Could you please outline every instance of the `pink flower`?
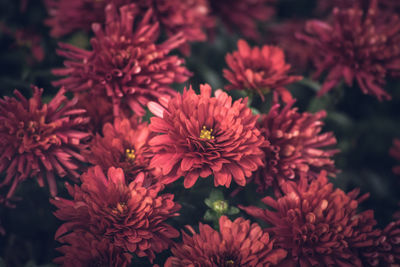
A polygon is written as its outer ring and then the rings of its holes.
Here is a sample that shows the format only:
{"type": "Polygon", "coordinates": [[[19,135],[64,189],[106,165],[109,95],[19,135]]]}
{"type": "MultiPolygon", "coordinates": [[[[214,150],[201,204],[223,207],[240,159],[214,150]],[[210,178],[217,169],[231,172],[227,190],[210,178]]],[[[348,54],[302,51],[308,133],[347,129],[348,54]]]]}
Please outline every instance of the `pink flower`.
{"type": "Polygon", "coordinates": [[[250,224],[250,221],[239,218],[232,222],[226,216],[222,216],[219,220],[219,233],[207,225],[199,224],[199,234],[197,234],[191,226],[186,226],[192,235],[192,237],[182,231],[183,243],[178,244],[171,249],[173,256],[168,258],[164,267],[199,266],[205,267],[226,266],[270,266],[275,265],[281,261],[287,254],[284,249],[277,249],[273,248],[274,240],[270,238],[268,233],[264,232],[257,223],[250,224]]]}
{"type": "Polygon", "coordinates": [[[309,21],[306,26],[306,34],[298,36],[304,40],[312,47],[316,54],[314,60],[317,70],[315,77],[319,77],[324,73],[328,74],[318,94],[321,96],[339,84],[342,79],[349,86],[353,86],[354,79],[364,94],[370,94],[375,96],[380,100],[384,99],[388,100],[392,97],[383,89],[386,77],[396,77],[400,75],[400,51],[398,48],[398,41],[400,37],[400,20],[398,16],[378,9],[376,0],[372,0],[367,11],[357,5],[353,8],[341,9],[335,8],[333,12],[333,19],[332,24],[317,20],[309,21]]]}
{"type": "Polygon", "coordinates": [[[146,113],[142,106],[151,100],[155,100],[164,95],[173,95],[177,93],[169,86],[173,83],[181,83],[187,80],[191,73],[183,66],[184,60],[176,56],[169,56],[169,52],[186,42],[181,33],[171,37],[161,44],[154,44],[159,36],[159,24],[150,22],[153,12],[150,8],[141,21],[137,20],[138,9],[135,4],[120,7],[119,13],[113,4],[106,7],[106,24],[103,31],[101,24],[95,23],[92,28],[95,35],[91,42],[94,51],[87,51],[68,44],[61,44],[58,54],[69,59],[63,63],[67,66],[62,69],[57,69],[52,72],[57,75],[68,76],[54,83],[56,85],[63,85],[68,90],[74,92],[89,92],[94,95],[106,95],[112,101],[115,116],[120,115],[120,110],[128,107],[141,117],[146,113]]]}
{"type": "Polygon", "coordinates": [[[64,96],[65,91],[63,87],[48,104],[44,104],[41,98],[43,90],[33,86],[33,97],[27,100],[18,90],[14,91],[16,98],[6,97],[0,100],[0,172],[6,172],[4,180],[0,182],[0,187],[10,186],[5,200],[11,198],[19,183],[35,175],[40,186],[44,185],[46,179],[53,197],[57,194],[55,175],[62,177],[66,176],[77,179],[79,175],[77,171],[81,163],[87,160],[79,153],[85,146],[81,142],[91,135],[83,130],[89,119],[85,117],[85,110],[76,108],[77,98],[70,101],[64,96]]]}
{"type": "Polygon", "coordinates": [[[224,76],[231,84],[225,86],[225,90],[244,90],[252,92],[254,91],[258,93],[264,101],[264,94],[268,93],[272,91],[276,91],[281,94],[289,94],[284,87],[287,85],[302,79],[302,76],[290,76],[288,73],[290,65],[285,63],[284,53],[280,48],[266,45],[261,48],[257,47],[252,48],[243,40],[238,40],[238,51],[226,55],[226,63],[230,69],[223,69],[224,76]]]}
{"type": "Polygon", "coordinates": [[[257,168],[262,165],[263,153],[261,149],[266,143],[260,133],[255,127],[257,116],[253,115],[251,110],[247,106],[247,99],[241,99],[232,103],[232,98],[220,90],[215,91],[215,97],[211,96],[211,88],[208,84],[200,86],[200,95],[196,94],[191,88],[178,95],[165,103],[165,107],[155,103],[150,103],[149,107],[157,117],[151,118],[150,130],[161,134],[152,138],[149,143],[155,154],[151,161],[150,166],[158,166],[162,169],[162,173],[165,177],[165,183],[170,183],[184,175],[184,188],[191,188],[195,183],[200,175],[203,179],[213,174],[215,187],[221,185],[229,187],[232,179],[241,186],[245,185],[248,179],[257,168]]]}
{"type": "Polygon", "coordinates": [[[357,199],[359,190],[354,190],[347,194],[341,190],[333,188],[333,184],[329,183],[325,172],[322,172],[318,178],[309,183],[306,179],[301,179],[300,183],[286,182],[282,187],[284,195],[276,200],[268,196],[261,201],[269,207],[265,209],[254,207],[242,207],[248,214],[264,221],[271,225],[267,230],[276,241],[274,247],[288,250],[288,256],[281,266],[361,266],[364,257],[363,250],[371,247],[376,239],[380,234],[380,230],[374,228],[376,222],[373,215],[373,211],[369,210],[359,213],[357,211],[357,205],[369,195],[364,195],[357,199]]]}
{"type": "Polygon", "coordinates": [[[181,206],[173,201],[174,195],[170,194],[158,195],[161,187],[157,185],[147,188],[143,187],[141,179],[136,179],[127,185],[123,169],[110,167],[106,177],[99,165],[91,168],[81,176],[82,185],[73,187],[67,184],[67,189],[73,200],[58,198],[50,201],[58,208],[54,215],[61,220],[66,221],[56,232],[56,238],[63,242],[65,234],[70,236],[69,232],[88,232],[92,234],[99,240],[104,238],[123,251],[133,253],[140,257],[148,257],[151,262],[155,257],[155,253],[159,253],[169,247],[171,239],[179,236],[179,232],[164,221],[177,215],[181,206]]]}
{"type": "Polygon", "coordinates": [[[322,120],[326,115],[326,111],[320,111],[314,114],[306,112],[302,113],[298,112],[297,108],[293,108],[294,101],[292,101],[285,106],[281,108],[279,104],[273,105],[268,114],[263,116],[258,125],[262,135],[270,142],[269,146],[264,147],[265,159],[265,166],[259,169],[255,176],[255,183],[259,186],[257,190],[261,192],[266,190],[271,186],[276,187],[289,180],[297,181],[302,177],[307,177],[314,180],[322,170],[327,171],[330,175],[334,175],[337,171],[332,158],[339,150],[330,148],[336,144],[336,140],[332,132],[321,133],[323,124],[322,120]]]}

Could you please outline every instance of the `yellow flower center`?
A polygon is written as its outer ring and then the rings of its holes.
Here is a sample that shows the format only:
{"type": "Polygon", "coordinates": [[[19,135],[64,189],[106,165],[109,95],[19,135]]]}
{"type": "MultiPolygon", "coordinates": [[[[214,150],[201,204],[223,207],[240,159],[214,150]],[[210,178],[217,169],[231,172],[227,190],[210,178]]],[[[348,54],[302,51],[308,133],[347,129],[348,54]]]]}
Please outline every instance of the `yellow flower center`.
{"type": "Polygon", "coordinates": [[[213,129],[208,130],[205,125],[204,127],[203,125],[203,127],[200,133],[200,138],[202,139],[206,139],[211,140],[209,139],[214,139],[215,137],[210,134],[213,132],[213,129]]]}
{"type": "Polygon", "coordinates": [[[229,266],[233,266],[235,262],[232,260],[228,260],[227,262],[226,260],[226,265],[229,266]]]}
{"type": "Polygon", "coordinates": [[[133,149],[126,149],[125,154],[126,158],[130,160],[134,160],[136,156],[135,154],[135,150],[133,149]]]}
{"type": "Polygon", "coordinates": [[[122,202],[118,202],[115,208],[113,209],[112,210],[113,213],[117,215],[117,214],[121,215],[122,214],[126,211],[127,207],[126,203],[122,202]]]}

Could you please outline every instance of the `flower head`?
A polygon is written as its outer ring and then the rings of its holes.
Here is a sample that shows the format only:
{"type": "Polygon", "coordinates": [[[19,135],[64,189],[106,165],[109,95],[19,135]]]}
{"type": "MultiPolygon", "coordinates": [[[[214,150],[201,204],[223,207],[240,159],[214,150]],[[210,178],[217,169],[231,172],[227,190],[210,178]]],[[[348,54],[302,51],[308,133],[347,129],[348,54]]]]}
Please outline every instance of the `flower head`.
{"type": "Polygon", "coordinates": [[[331,24],[321,21],[314,20],[307,23],[306,28],[306,34],[298,36],[311,45],[316,53],[314,60],[317,70],[315,77],[319,77],[324,73],[328,74],[318,95],[323,95],[337,85],[343,79],[348,86],[352,86],[354,79],[364,94],[370,94],[375,96],[380,100],[392,98],[383,88],[387,76],[398,76],[400,73],[400,50],[397,45],[400,39],[400,20],[398,16],[393,14],[381,11],[377,7],[377,0],[371,0],[368,8],[364,9],[357,5],[351,8],[335,8],[333,12],[333,21],[331,24]]]}
{"type": "Polygon", "coordinates": [[[113,124],[107,122],[103,128],[103,137],[97,134],[92,140],[89,145],[89,149],[87,157],[89,162],[95,165],[99,165],[105,171],[112,167],[122,168],[129,183],[134,179],[139,179],[143,181],[143,185],[149,185],[158,182],[157,178],[158,174],[157,170],[149,166],[150,160],[153,155],[148,145],[149,139],[153,136],[148,127],[147,123],[138,123],[137,118],[133,117],[129,119],[116,118],[113,124]]]}
{"type": "Polygon", "coordinates": [[[297,19],[293,19],[268,27],[269,34],[271,43],[279,47],[284,51],[285,59],[291,66],[295,72],[304,73],[311,65],[314,52],[313,48],[301,40],[296,37],[296,33],[303,31],[305,26],[306,20],[297,19]]]}
{"type": "Polygon", "coordinates": [[[174,82],[180,83],[186,81],[191,74],[182,64],[184,60],[176,56],[171,56],[167,54],[185,41],[181,34],[171,37],[161,44],[154,44],[159,36],[159,24],[150,22],[153,11],[149,9],[140,22],[134,23],[137,13],[137,5],[131,4],[120,8],[120,12],[112,5],[106,6],[106,23],[104,31],[101,24],[96,23],[92,26],[95,36],[91,41],[93,51],[87,51],[68,44],[61,44],[58,54],[69,59],[63,63],[67,66],[62,69],[57,69],[52,72],[58,75],[66,75],[67,77],[54,83],[56,85],[64,85],[67,90],[74,92],[90,91],[91,94],[107,95],[112,101],[115,116],[120,115],[121,105],[129,108],[142,117],[146,111],[142,107],[150,100],[155,100],[166,94],[173,95],[177,93],[169,86],[174,82]]]}
{"type": "Polygon", "coordinates": [[[187,188],[193,187],[199,176],[204,178],[214,174],[214,182],[215,186],[223,185],[229,188],[232,178],[243,187],[246,183],[246,177],[250,177],[253,171],[262,165],[263,154],[261,147],[265,145],[264,139],[255,127],[257,117],[253,115],[251,110],[246,106],[247,99],[236,100],[232,105],[232,98],[220,90],[215,91],[215,97],[211,97],[212,88],[208,85],[200,85],[201,94],[197,95],[191,88],[173,98],[165,104],[165,108],[155,103],[149,106],[157,117],[151,118],[150,130],[160,134],[151,139],[149,143],[155,154],[150,165],[160,167],[167,183],[173,182],[181,176],[185,176],[184,185],[187,188]]]}
{"type": "Polygon", "coordinates": [[[284,195],[276,200],[268,196],[261,200],[273,210],[250,207],[242,207],[248,214],[265,221],[273,226],[267,229],[276,240],[275,246],[288,250],[288,256],[284,266],[361,266],[361,252],[363,248],[371,246],[381,231],[373,229],[376,224],[371,210],[357,214],[357,205],[368,196],[365,195],[357,199],[358,189],[346,194],[342,190],[333,188],[333,184],[329,183],[324,171],[316,180],[309,182],[305,179],[301,179],[300,183],[286,182],[283,187],[284,195]]]}
{"type": "Polygon", "coordinates": [[[63,177],[67,175],[72,178],[78,178],[79,163],[87,161],[79,152],[85,147],[81,142],[91,135],[81,129],[88,123],[88,118],[84,117],[85,110],[75,108],[77,99],[69,100],[64,96],[65,91],[63,87],[48,104],[43,103],[41,98],[43,90],[33,86],[33,96],[27,100],[18,90],[14,91],[16,98],[8,97],[0,100],[0,173],[6,172],[4,180],[0,183],[0,187],[11,186],[5,199],[9,199],[16,189],[18,184],[29,177],[36,176],[40,186],[44,185],[46,179],[53,197],[57,194],[55,175],[63,177]]]}
{"type": "Polygon", "coordinates": [[[225,90],[234,90],[232,89],[255,91],[264,99],[264,94],[275,90],[279,91],[286,90],[282,87],[299,80],[303,78],[300,76],[289,76],[288,73],[290,65],[285,63],[284,54],[280,48],[266,45],[261,48],[257,47],[252,48],[243,40],[238,40],[238,51],[226,55],[226,61],[230,69],[223,69],[224,76],[231,84],[225,86],[225,90]]]}
{"type": "Polygon", "coordinates": [[[219,233],[207,225],[199,224],[199,234],[197,234],[191,226],[186,226],[193,236],[190,236],[182,231],[183,240],[183,244],[178,244],[171,249],[173,256],[167,259],[165,267],[196,266],[212,267],[219,266],[270,266],[275,265],[283,259],[286,255],[285,249],[273,249],[274,240],[270,238],[268,233],[264,232],[256,223],[250,224],[250,221],[239,218],[232,222],[225,216],[221,216],[219,223],[219,233]]]}
{"type": "Polygon", "coordinates": [[[336,171],[332,157],[339,151],[328,147],[336,145],[336,140],[332,132],[321,133],[323,124],[322,120],[326,115],[326,111],[320,111],[314,114],[305,112],[303,113],[298,112],[297,108],[293,108],[294,100],[282,108],[277,104],[273,105],[268,114],[263,116],[258,125],[263,136],[270,142],[269,146],[264,147],[265,159],[265,167],[259,169],[255,176],[255,183],[259,186],[258,190],[263,191],[272,186],[280,185],[288,180],[293,180],[297,181],[302,177],[307,177],[314,180],[322,170],[326,170],[329,174],[334,175],[336,171]]]}
{"type": "MultiPolygon", "coordinates": [[[[395,159],[400,162],[400,139],[394,139],[393,141],[393,145],[389,152],[391,156],[395,159]]],[[[400,166],[398,165],[394,167],[393,166],[393,171],[395,174],[400,175],[400,166]]]]}
{"type": "Polygon", "coordinates": [[[106,239],[100,239],[88,232],[81,232],[73,232],[65,236],[59,238],[59,241],[66,244],[56,249],[64,255],[53,260],[54,262],[64,267],[69,267],[73,266],[77,267],[98,266],[119,266],[124,267],[129,266],[132,256],[121,248],[115,246],[106,239]]]}
{"type": "Polygon", "coordinates": [[[81,176],[82,186],[66,186],[73,200],[57,198],[51,201],[58,209],[55,213],[56,217],[66,222],[58,229],[56,236],[57,240],[69,231],[83,231],[90,232],[97,238],[103,237],[112,242],[114,246],[122,248],[126,252],[133,253],[140,257],[146,256],[152,261],[157,253],[167,249],[172,239],[179,236],[179,232],[164,221],[179,214],[175,213],[180,209],[180,205],[173,202],[173,194],[158,195],[160,189],[158,185],[147,188],[142,186],[142,182],[138,179],[127,185],[123,169],[113,167],[109,168],[107,177],[99,166],[95,166],[81,176]]]}
{"type": "Polygon", "coordinates": [[[229,30],[234,31],[239,31],[244,36],[249,38],[258,39],[260,36],[257,29],[257,23],[266,21],[271,18],[275,11],[274,4],[276,0],[219,0],[217,1],[210,1],[211,8],[215,16],[219,17],[229,30]]]}

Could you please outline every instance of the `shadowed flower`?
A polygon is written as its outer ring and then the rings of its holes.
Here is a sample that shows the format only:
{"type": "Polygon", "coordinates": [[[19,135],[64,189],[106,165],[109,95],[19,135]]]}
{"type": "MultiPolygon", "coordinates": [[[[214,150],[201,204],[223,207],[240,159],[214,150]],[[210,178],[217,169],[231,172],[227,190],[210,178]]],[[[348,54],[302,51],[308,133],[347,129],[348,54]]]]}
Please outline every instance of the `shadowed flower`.
{"type": "Polygon", "coordinates": [[[55,249],[64,255],[53,260],[54,262],[64,267],[80,267],[103,266],[113,266],[124,267],[129,266],[132,256],[128,253],[124,253],[123,249],[116,247],[106,239],[99,239],[87,232],[73,232],[60,238],[59,241],[68,244],[55,249]]]}
{"type": "Polygon", "coordinates": [[[51,201],[58,209],[55,213],[56,218],[67,222],[60,226],[56,233],[56,239],[62,238],[63,235],[71,231],[84,231],[92,233],[95,237],[108,239],[115,247],[120,248],[127,252],[133,253],[140,257],[148,257],[152,262],[156,254],[168,248],[172,238],[179,237],[179,232],[164,221],[179,214],[175,213],[180,209],[180,205],[173,202],[173,194],[158,195],[160,185],[147,188],[142,186],[142,182],[138,179],[126,185],[125,176],[122,169],[111,167],[106,178],[100,166],[95,166],[81,176],[82,186],[73,186],[66,184],[67,188],[73,200],[57,198],[51,201]]]}
{"type": "MultiPolygon", "coordinates": [[[[225,86],[225,90],[244,90],[252,92],[253,91],[257,92],[264,101],[264,94],[268,93],[272,91],[276,91],[280,94],[291,94],[283,87],[303,78],[300,76],[289,76],[288,73],[290,65],[285,63],[284,53],[280,48],[272,46],[263,46],[262,48],[256,47],[252,48],[243,40],[238,40],[238,51],[226,55],[226,63],[230,69],[223,69],[224,76],[231,84],[225,86]]],[[[289,97],[284,97],[282,98],[286,99],[289,97]]]]}
{"type": "Polygon", "coordinates": [[[182,231],[183,243],[175,246],[171,248],[173,256],[167,259],[165,266],[167,267],[200,266],[204,267],[229,266],[235,267],[244,266],[271,266],[276,264],[282,260],[287,254],[284,249],[273,249],[274,240],[271,240],[268,233],[264,232],[256,223],[250,224],[250,221],[239,218],[232,222],[226,216],[222,216],[219,221],[219,233],[207,225],[199,224],[199,234],[197,234],[191,226],[186,226],[192,235],[192,237],[182,231]]]}
{"type": "Polygon", "coordinates": [[[91,135],[81,130],[88,122],[88,118],[84,117],[85,110],[75,108],[76,98],[70,101],[64,96],[65,91],[62,87],[48,104],[44,104],[41,98],[43,90],[33,86],[33,97],[27,100],[18,90],[13,91],[17,98],[7,97],[0,99],[0,173],[6,172],[4,180],[0,182],[0,187],[10,186],[8,193],[4,200],[10,199],[19,183],[35,175],[40,186],[44,185],[46,179],[51,193],[54,197],[57,193],[55,175],[63,177],[67,175],[71,178],[78,178],[79,163],[87,160],[79,152],[85,147],[81,142],[91,135]]]}
{"type": "Polygon", "coordinates": [[[352,86],[355,79],[364,94],[370,94],[375,96],[380,100],[387,99],[391,99],[391,96],[381,88],[385,85],[385,78],[391,76],[399,76],[400,72],[400,50],[398,46],[400,39],[400,20],[398,16],[390,13],[383,12],[378,9],[376,0],[371,0],[368,8],[364,9],[356,6],[352,8],[344,9],[335,8],[333,12],[333,20],[332,24],[317,20],[309,21],[306,26],[306,34],[297,35],[311,45],[316,53],[314,60],[317,70],[315,77],[320,77],[323,73],[327,74],[321,89],[317,95],[321,96],[339,84],[342,78],[348,86],[352,86]]]}
{"type": "Polygon", "coordinates": [[[268,196],[261,200],[274,210],[252,207],[240,207],[250,215],[263,220],[272,225],[268,230],[276,240],[275,247],[287,249],[288,257],[281,266],[362,266],[360,253],[363,248],[370,247],[381,231],[372,229],[376,224],[371,210],[360,213],[356,213],[358,204],[369,196],[365,195],[357,199],[360,190],[354,190],[346,195],[342,190],[333,188],[333,184],[329,183],[324,171],[316,180],[309,182],[305,179],[301,179],[300,183],[286,182],[282,188],[284,195],[276,200],[268,196]]]}
{"type": "Polygon", "coordinates": [[[159,45],[154,43],[159,35],[159,24],[150,22],[153,12],[150,8],[141,20],[134,24],[137,13],[137,6],[133,4],[120,7],[120,12],[112,5],[106,6],[106,23],[104,31],[100,24],[94,23],[92,27],[95,35],[91,42],[94,51],[87,51],[68,44],[59,44],[62,49],[58,50],[58,54],[69,59],[64,62],[65,68],[53,70],[54,74],[68,76],[53,83],[57,85],[63,85],[68,90],[74,92],[88,91],[92,94],[107,95],[113,102],[114,115],[118,117],[122,105],[128,107],[142,117],[145,113],[143,106],[150,100],[155,100],[166,94],[175,96],[176,92],[169,86],[173,83],[181,83],[187,80],[191,74],[182,64],[184,60],[176,56],[169,56],[168,53],[185,42],[181,34],[175,35],[159,45]]]}
{"type": "Polygon", "coordinates": [[[211,97],[211,88],[208,84],[200,86],[200,95],[196,94],[191,88],[178,95],[165,104],[165,108],[151,101],[150,110],[157,116],[151,118],[150,130],[161,134],[154,137],[149,143],[155,154],[151,162],[151,166],[160,166],[165,177],[165,183],[170,183],[184,175],[184,188],[191,188],[195,183],[199,176],[205,178],[214,174],[214,186],[222,185],[229,187],[232,179],[241,186],[246,185],[246,180],[262,163],[263,153],[261,149],[265,144],[264,139],[255,127],[257,116],[253,115],[251,110],[247,106],[247,98],[238,100],[232,103],[232,98],[220,90],[215,91],[215,97],[211,97]]]}
{"type": "MultiPolygon", "coordinates": [[[[172,36],[178,33],[182,33],[185,39],[189,42],[201,42],[206,41],[207,37],[205,30],[209,29],[215,26],[214,20],[210,15],[210,8],[207,0],[149,0],[142,0],[142,5],[148,8],[151,7],[154,11],[154,19],[160,23],[161,28],[165,31],[168,36],[172,36]]],[[[182,46],[185,53],[189,53],[189,44],[185,42],[182,46]]]]}
{"type": "MultiPolygon", "coordinates": [[[[400,139],[394,139],[393,141],[393,145],[389,152],[391,156],[399,162],[400,162],[400,139]]],[[[395,174],[400,175],[400,165],[396,165],[398,166],[393,167],[393,169],[392,169],[395,174]]]]}
{"type": "Polygon", "coordinates": [[[272,186],[282,185],[286,180],[295,180],[296,182],[302,177],[307,177],[312,180],[315,179],[322,170],[326,170],[330,175],[334,175],[336,171],[332,157],[339,151],[335,149],[326,148],[336,144],[336,140],[332,132],[321,133],[323,124],[322,120],[326,115],[326,111],[320,111],[314,114],[306,112],[302,113],[298,112],[297,108],[292,108],[295,101],[292,101],[282,108],[277,104],[273,105],[268,114],[263,116],[258,125],[262,135],[270,142],[270,146],[264,147],[265,159],[265,167],[259,169],[255,176],[255,183],[259,186],[257,190],[261,192],[272,186]]]}
{"type": "Polygon", "coordinates": [[[122,168],[124,172],[128,182],[132,181],[134,178],[143,181],[143,187],[158,182],[156,178],[158,172],[153,168],[149,167],[150,160],[153,155],[148,145],[148,141],[152,136],[148,127],[147,123],[141,123],[139,124],[135,116],[130,119],[126,119],[116,118],[113,124],[107,122],[103,128],[103,137],[99,135],[95,136],[89,145],[90,149],[86,157],[90,163],[101,166],[103,171],[107,171],[110,167],[122,168]]]}
{"type": "Polygon", "coordinates": [[[13,47],[26,48],[29,50],[29,54],[26,58],[27,62],[31,65],[36,62],[40,62],[44,60],[45,54],[44,50],[42,46],[42,36],[34,31],[33,29],[23,29],[25,28],[15,30],[15,31],[11,29],[2,23],[0,23],[0,32],[8,35],[15,40],[13,47]]]}
{"type": "Polygon", "coordinates": [[[91,24],[94,22],[104,22],[105,20],[104,9],[107,4],[113,4],[119,7],[125,4],[133,2],[130,0],[61,0],[44,0],[50,18],[45,20],[45,24],[51,27],[51,36],[56,37],[60,37],[67,34],[83,30],[89,32],[91,28],[91,24]]]}
{"type": "Polygon", "coordinates": [[[311,65],[314,52],[313,48],[297,38],[295,33],[303,31],[306,21],[298,19],[293,19],[275,25],[271,25],[268,29],[269,34],[268,37],[270,42],[283,49],[285,56],[285,60],[291,65],[292,69],[296,72],[302,73],[306,72],[311,65]]]}
{"type": "Polygon", "coordinates": [[[276,1],[274,0],[219,0],[217,1],[210,1],[211,8],[216,17],[219,17],[228,29],[229,30],[235,32],[240,32],[243,36],[254,39],[258,39],[260,36],[257,27],[257,22],[264,22],[271,18],[275,11],[274,5],[276,1]]]}

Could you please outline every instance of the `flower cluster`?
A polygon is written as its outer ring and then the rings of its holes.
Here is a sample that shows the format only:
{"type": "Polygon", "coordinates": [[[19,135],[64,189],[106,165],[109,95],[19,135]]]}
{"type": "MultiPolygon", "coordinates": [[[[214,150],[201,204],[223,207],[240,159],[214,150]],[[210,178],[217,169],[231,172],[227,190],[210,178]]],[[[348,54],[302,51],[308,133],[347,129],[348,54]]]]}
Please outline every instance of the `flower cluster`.
{"type": "Polygon", "coordinates": [[[68,90],[74,92],[89,91],[93,94],[107,95],[112,100],[114,115],[120,115],[121,106],[128,107],[137,114],[144,115],[145,111],[142,106],[151,100],[155,100],[166,94],[173,95],[177,93],[169,86],[173,83],[182,83],[190,76],[190,72],[182,65],[184,61],[176,56],[167,55],[170,51],[180,46],[185,40],[181,34],[173,36],[160,44],[154,44],[159,35],[159,24],[150,22],[153,10],[148,10],[141,21],[136,20],[138,6],[131,4],[120,8],[119,13],[114,5],[107,5],[106,10],[106,21],[105,30],[100,24],[96,23],[92,26],[95,36],[91,41],[93,51],[87,51],[68,44],[61,44],[58,54],[70,60],[64,62],[66,67],[62,69],[57,69],[53,71],[56,75],[63,75],[68,76],[54,83],[56,85],[63,85],[68,90]]]}
{"type": "MultiPolygon", "coordinates": [[[[257,92],[264,101],[264,94],[265,94],[271,91],[278,91],[281,95],[288,94],[283,86],[285,86],[301,79],[301,76],[289,76],[288,72],[291,66],[285,63],[284,54],[280,48],[272,46],[263,46],[261,49],[257,47],[252,48],[243,40],[238,40],[238,51],[226,55],[226,61],[231,70],[224,69],[224,76],[231,84],[225,86],[225,90],[247,90],[257,92]]],[[[282,98],[286,99],[289,97],[284,97],[282,98]]]]}
{"type": "Polygon", "coordinates": [[[166,183],[170,183],[184,175],[184,188],[191,188],[195,183],[200,175],[203,179],[213,174],[215,187],[221,185],[229,187],[233,178],[236,183],[242,186],[246,185],[247,179],[262,163],[263,152],[261,148],[267,144],[255,126],[257,117],[253,115],[251,111],[247,106],[247,99],[241,99],[232,103],[232,98],[220,90],[215,92],[215,97],[211,96],[211,88],[208,84],[200,86],[200,95],[196,94],[191,88],[169,100],[164,107],[156,103],[152,103],[151,108],[156,117],[151,118],[150,130],[161,134],[152,138],[150,142],[155,154],[151,161],[151,166],[160,166],[166,183]]]}
{"type": "Polygon", "coordinates": [[[336,171],[332,158],[339,150],[327,148],[336,144],[336,140],[332,132],[321,133],[323,122],[321,121],[326,115],[326,111],[321,111],[314,114],[305,112],[303,113],[298,112],[297,108],[293,108],[294,100],[282,108],[277,104],[273,105],[268,114],[264,115],[258,125],[262,135],[270,142],[269,146],[264,147],[265,159],[265,167],[259,169],[254,177],[259,191],[263,191],[272,186],[282,185],[285,181],[292,180],[298,181],[301,177],[306,177],[311,180],[315,179],[322,170],[327,171],[330,175],[334,175],[336,171]]]}
{"type": "Polygon", "coordinates": [[[348,86],[352,86],[354,79],[364,94],[370,94],[375,96],[380,100],[386,99],[388,100],[392,98],[382,87],[384,86],[386,77],[394,77],[400,75],[400,50],[397,45],[400,39],[400,20],[398,16],[393,14],[382,11],[377,7],[377,1],[371,0],[368,8],[364,9],[359,5],[349,8],[335,8],[333,11],[333,22],[329,23],[317,20],[309,21],[306,26],[306,33],[298,36],[307,42],[313,48],[316,53],[314,60],[317,70],[314,77],[318,77],[325,73],[327,74],[319,94],[321,96],[339,84],[342,78],[348,86]]]}
{"type": "Polygon", "coordinates": [[[176,215],[181,206],[173,201],[173,195],[169,194],[158,195],[161,186],[157,185],[147,188],[143,187],[141,179],[136,179],[128,184],[127,180],[122,169],[110,167],[106,177],[99,165],[91,168],[81,176],[82,186],[76,186],[66,185],[69,193],[73,198],[73,200],[58,198],[50,201],[59,209],[54,213],[56,217],[66,222],[56,231],[56,238],[60,241],[70,245],[61,248],[65,256],[60,262],[67,263],[68,259],[81,244],[77,240],[77,235],[94,235],[89,245],[97,245],[93,249],[102,250],[94,253],[93,257],[99,255],[115,251],[114,261],[121,260],[122,255],[116,251],[133,253],[140,257],[148,257],[151,262],[155,258],[155,254],[167,249],[171,242],[171,238],[179,237],[179,232],[164,221],[176,215]]]}
{"type": "MultiPolygon", "coordinates": [[[[63,66],[46,65],[57,61],[43,48],[54,46],[55,41],[5,21],[0,23],[1,39],[30,48],[39,68],[32,70],[28,56],[5,57],[6,64],[23,61],[19,80],[0,74],[0,82],[30,87],[26,82],[51,83],[60,90],[52,97],[36,86],[30,99],[16,89],[14,95],[0,98],[0,213],[13,206],[18,196],[31,196],[28,188],[18,186],[25,180],[36,178],[40,186],[48,184],[55,217],[61,221],[53,239],[60,243],[54,263],[64,267],[119,266],[213,267],[266,266],[400,266],[400,222],[398,213],[391,219],[379,218],[388,211],[377,210],[377,217],[386,227],[379,228],[366,193],[361,195],[359,188],[347,193],[328,180],[339,175],[338,183],[344,186],[361,183],[362,179],[350,180],[351,174],[369,169],[344,159],[361,145],[370,149],[357,134],[371,126],[384,132],[389,122],[379,115],[386,110],[394,114],[392,107],[381,109],[369,122],[364,122],[363,112],[375,109],[379,102],[369,97],[360,105],[344,94],[320,99],[306,99],[318,92],[321,96],[343,82],[349,86],[358,85],[363,93],[389,100],[393,96],[383,89],[388,80],[400,76],[400,6],[395,0],[317,0],[309,8],[288,8],[289,1],[263,0],[43,0],[49,16],[44,23],[51,28],[49,36],[63,40],[54,49],[54,55],[62,56],[63,66]],[[64,191],[57,196],[58,177],[70,178],[64,184],[64,191]],[[312,62],[317,70],[314,78],[310,75],[312,62]],[[225,27],[238,35],[230,36],[220,26],[225,27]],[[329,123],[324,130],[324,120],[329,112],[329,123]],[[305,77],[293,73],[292,65],[305,77]],[[344,152],[342,157],[336,157],[339,148],[344,152]],[[356,131],[355,137],[345,135],[356,131]]],[[[367,179],[383,178],[370,183],[384,189],[393,184],[377,174],[387,165],[381,164],[367,179]]],[[[0,235],[8,235],[5,230],[20,216],[0,216],[0,235]]],[[[383,155],[400,161],[400,140],[394,139],[392,148],[383,155]]],[[[14,263],[3,255],[15,250],[11,243],[0,241],[8,246],[0,256],[10,266],[27,265],[19,261],[14,263]]],[[[21,12],[28,12],[34,1],[21,0],[21,12]]],[[[393,92],[394,107],[400,95],[393,92]]],[[[394,166],[393,172],[400,175],[400,166],[394,166]]],[[[19,23],[33,22],[28,17],[19,23]]],[[[298,7],[311,1],[301,0],[298,7]]],[[[385,147],[385,139],[377,147],[385,147]]]]}
{"type": "Polygon", "coordinates": [[[182,231],[183,243],[175,245],[171,250],[174,256],[168,258],[165,264],[166,267],[193,266],[202,266],[206,267],[221,266],[273,266],[280,262],[286,255],[286,250],[278,248],[273,248],[274,240],[270,238],[268,233],[263,231],[260,226],[255,223],[250,224],[250,221],[239,218],[232,222],[226,216],[222,216],[219,221],[219,233],[209,226],[200,223],[199,228],[200,233],[198,235],[191,226],[186,226],[193,236],[190,236],[182,231]]]}
{"type": "Polygon", "coordinates": [[[0,172],[6,173],[0,184],[0,188],[5,186],[9,187],[7,196],[0,196],[0,202],[7,202],[13,195],[19,183],[35,175],[40,186],[44,186],[46,180],[53,196],[57,195],[56,175],[62,177],[67,176],[73,179],[79,178],[78,170],[79,164],[87,160],[80,153],[85,147],[83,141],[91,135],[83,130],[89,119],[85,115],[85,110],[76,108],[77,99],[70,100],[64,95],[65,89],[60,89],[56,96],[47,104],[43,103],[42,98],[43,89],[32,87],[33,95],[30,99],[25,98],[18,90],[13,91],[16,97],[5,97],[0,100],[0,172]]]}

